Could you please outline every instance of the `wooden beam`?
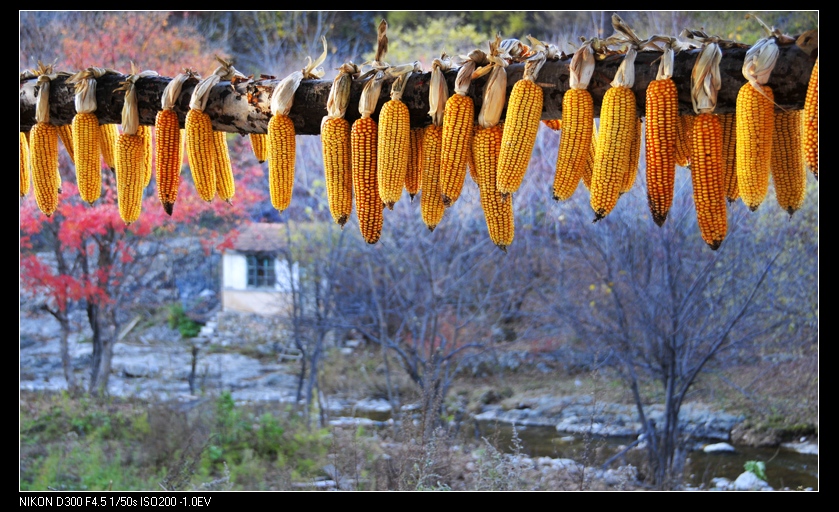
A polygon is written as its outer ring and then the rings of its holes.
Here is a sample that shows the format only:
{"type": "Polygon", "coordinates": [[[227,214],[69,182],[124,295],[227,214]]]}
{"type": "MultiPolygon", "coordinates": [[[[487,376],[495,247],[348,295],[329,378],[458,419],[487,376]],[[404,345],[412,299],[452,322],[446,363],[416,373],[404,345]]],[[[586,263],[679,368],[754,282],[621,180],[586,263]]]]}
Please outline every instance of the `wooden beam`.
{"type": "MultiPolygon", "coordinates": [[[[270,116],[269,99],[278,79],[245,82],[234,85],[224,81],[211,90],[207,109],[215,129],[235,133],[265,133],[270,116]]],[[[772,87],[778,108],[799,109],[803,107],[808,81],[816,58],[794,45],[780,47],[780,54],[768,85],[772,87]]],[[[326,114],[326,102],[332,80],[304,80],[296,93],[290,114],[298,134],[319,134],[321,120],[326,114]]],[[[560,119],[563,93],[568,89],[570,56],[563,59],[547,62],[539,74],[539,82],[545,92],[542,119],[560,119]]],[[[746,81],[741,72],[747,46],[724,50],[721,64],[722,86],[718,98],[717,113],[734,112],[737,92],[746,81]]],[[[108,75],[97,80],[97,114],[102,123],[120,123],[124,94],[115,90],[125,75],[108,75]]],[[[428,95],[430,72],[413,74],[408,81],[403,99],[410,109],[412,126],[428,125],[428,95]]],[[[141,124],[153,125],[169,77],[153,77],[137,80],[137,93],[141,124]]],[[[50,121],[57,125],[70,124],[75,113],[73,87],[62,77],[53,81],[50,88],[50,121]]],[[[635,90],[639,114],[644,112],[646,86],[655,78],[660,52],[645,51],[638,54],[635,64],[635,90]]],[[[691,72],[698,50],[679,53],[675,58],[674,80],[679,91],[680,112],[693,114],[689,92],[691,72]]],[[[623,55],[614,55],[598,62],[589,89],[593,97],[597,117],[603,96],[623,59],[623,55]]],[[[20,92],[20,131],[28,131],[35,122],[36,79],[21,81],[20,92]]],[[[188,110],[188,102],[197,81],[185,84],[176,107],[182,127],[188,110]]],[[[354,83],[346,118],[351,122],[358,118],[358,105],[363,83],[354,83]]],[[[476,116],[480,109],[486,76],[473,81],[469,94],[474,98],[476,116]]],[[[515,64],[508,67],[508,97],[514,83],[522,77],[523,64],[515,64]]],[[[378,116],[379,109],[389,99],[390,81],[385,82],[374,118],[378,116]]],[[[454,90],[455,71],[448,71],[446,75],[450,91],[454,90]]]]}

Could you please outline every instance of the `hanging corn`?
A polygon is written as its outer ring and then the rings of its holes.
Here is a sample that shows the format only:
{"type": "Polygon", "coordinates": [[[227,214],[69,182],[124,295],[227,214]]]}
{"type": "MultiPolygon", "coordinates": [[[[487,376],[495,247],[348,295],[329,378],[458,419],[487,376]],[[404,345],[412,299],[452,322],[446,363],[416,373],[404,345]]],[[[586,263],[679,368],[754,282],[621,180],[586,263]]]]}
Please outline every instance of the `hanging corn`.
{"type": "Polygon", "coordinates": [[[172,215],[174,204],[178,195],[184,150],[184,142],[181,136],[180,120],[174,108],[180,95],[183,86],[186,81],[198,78],[192,70],[186,69],[168,83],[162,95],[161,102],[161,109],[156,116],[154,133],[155,139],[155,175],[158,197],[164,210],[168,215],[172,215]]]}
{"type": "Polygon", "coordinates": [[[294,183],[296,151],[296,132],[293,122],[288,115],[292,107],[294,95],[302,80],[307,79],[318,79],[324,76],[324,69],[319,67],[325,59],[327,54],[327,45],[325,37],[321,38],[324,49],[321,55],[314,61],[307,56],[307,63],[302,70],[295,71],[281,81],[275,88],[270,99],[270,106],[272,115],[268,125],[268,176],[270,195],[272,204],[280,213],[290,206],[294,183]]]}
{"type": "Polygon", "coordinates": [[[327,102],[327,115],[322,119],[320,132],[326,188],[330,212],[333,220],[343,228],[351,214],[353,197],[350,135],[350,124],[344,117],[348,105],[353,79],[360,72],[355,64],[349,62],[342,65],[332,83],[327,102]]]}
{"type": "MultiPolygon", "coordinates": [[[[516,192],[521,185],[531,157],[539,127],[543,105],[543,88],[536,82],[539,72],[547,59],[557,59],[558,51],[555,46],[545,44],[529,36],[532,45],[526,54],[523,78],[514,84],[508,103],[500,152],[498,157],[497,184],[498,191],[505,195],[516,192]]],[[[505,41],[501,46],[506,49],[505,41]]]]}
{"type": "Polygon", "coordinates": [[[50,216],[54,213],[58,206],[61,182],[58,161],[58,131],[55,125],[50,123],[49,110],[50,82],[61,74],[53,71],[52,65],[44,65],[39,60],[37,69],[31,71],[32,75],[37,77],[39,87],[36,108],[36,123],[31,130],[29,138],[32,179],[36,202],[39,208],[45,215],[50,216]]]}
{"type": "Polygon", "coordinates": [[[400,199],[405,181],[410,153],[410,114],[407,106],[401,99],[405,85],[412,72],[422,72],[418,62],[387,68],[384,72],[385,77],[396,77],[391,88],[391,98],[382,107],[379,114],[377,146],[377,179],[380,197],[388,208],[392,210],[396,202],[400,199]]]}
{"type": "Polygon", "coordinates": [[[716,106],[718,91],[721,85],[719,66],[722,54],[717,38],[703,37],[704,44],[693,68],[691,76],[691,94],[693,109],[697,114],[694,124],[691,142],[691,152],[692,158],[690,167],[698,226],[702,237],[713,251],[719,248],[727,233],[727,208],[725,188],[724,166],[722,152],[722,126],[718,116],[713,113],[716,106]]]}
{"type": "Polygon", "coordinates": [[[569,89],[564,93],[562,101],[562,123],[552,192],[554,200],[563,201],[570,199],[580,182],[592,141],[591,137],[594,121],[593,99],[587,88],[593,74],[595,65],[593,45],[593,39],[585,42],[575,53],[569,65],[569,89]]]}
{"type": "Polygon", "coordinates": [[[481,204],[490,238],[495,245],[505,253],[513,241],[515,231],[513,205],[513,194],[503,195],[496,189],[497,173],[497,164],[504,132],[504,123],[499,122],[504,105],[507,82],[506,68],[509,56],[500,46],[501,40],[497,35],[495,41],[490,42],[489,65],[477,70],[473,78],[489,72],[489,77],[485,85],[482,106],[478,116],[478,121],[472,146],[481,204]]]}
{"type": "Polygon", "coordinates": [[[136,95],[136,82],[140,79],[146,77],[157,76],[157,72],[147,70],[135,74],[132,66],[132,72],[116,91],[125,91],[122,113],[122,133],[118,136],[115,150],[117,195],[120,216],[126,224],[130,224],[138,219],[141,212],[145,179],[146,153],[146,144],[142,136],[138,134],[139,128],[139,114],[136,95]]]}
{"type": "Polygon", "coordinates": [[[775,29],[769,29],[759,18],[754,17],[771,35],[760,40],[748,50],[742,68],[743,75],[748,82],[740,88],[736,102],[736,168],[739,192],[742,199],[751,211],[755,211],[763,201],[768,192],[770,178],[771,150],[774,127],[774,93],[770,86],[766,85],[779,56],[778,39],[781,33],[775,29]]]}
{"type": "Polygon", "coordinates": [[[678,43],[676,38],[664,38],[665,44],[655,80],[650,82],[646,91],[646,111],[645,152],[647,195],[649,208],[654,222],[661,227],[666,219],[673,200],[675,179],[675,168],[676,132],[679,121],[678,106],[678,91],[672,79],[674,58],[678,43]]]}
{"type": "Polygon", "coordinates": [[[444,74],[451,66],[451,62],[444,53],[440,58],[434,59],[431,72],[429,90],[429,100],[431,123],[425,130],[423,144],[423,165],[420,201],[421,218],[430,231],[433,231],[443,218],[445,210],[445,206],[443,202],[440,179],[442,152],[442,138],[446,100],[448,96],[448,89],[444,74]]]}
{"type": "Polygon", "coordinates": [[[629,44],[628,49],[609,88],[604,95],[601,110],[599,131],[592,177],[590,204],[595,214],[595,222],[609,214],[615,206],[631,165],[630,160],[637,127],[636,97],[632,89],[635,80],[634,65],[637,49],[641,46],[641,42],[634,33],[615,13],[612,17],[612,22],[619,36],[614,36],[608,40],[610,44],[629,44]]]}
{"type": "Polygon", "coordinates": [[[443,118],[440,179],[440,186],[443,204],[447,207],[451,206],[460,196],[464,183],[468,165],[475,122],[474,105],[472,98],[468,95],[473,73],[478,65],[482,64],[486,57],[483,51],[475,50],[464,56],[456,78],[454,94],[446,100],[443,118]]]}

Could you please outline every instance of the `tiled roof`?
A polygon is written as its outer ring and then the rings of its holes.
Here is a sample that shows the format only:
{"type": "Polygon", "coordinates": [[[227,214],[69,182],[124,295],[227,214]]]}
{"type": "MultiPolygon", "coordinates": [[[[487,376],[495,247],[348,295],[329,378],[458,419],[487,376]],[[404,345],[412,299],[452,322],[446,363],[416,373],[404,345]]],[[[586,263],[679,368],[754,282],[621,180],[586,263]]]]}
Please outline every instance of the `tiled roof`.
{"type": "Polygon", "coordinates": [[[286,247],[286,236],[283,224],[273,223],[252,223],[242,228],[238,236],[232,243],[232,249],[244,252],[273,252],[278,251],[286,247]]]}

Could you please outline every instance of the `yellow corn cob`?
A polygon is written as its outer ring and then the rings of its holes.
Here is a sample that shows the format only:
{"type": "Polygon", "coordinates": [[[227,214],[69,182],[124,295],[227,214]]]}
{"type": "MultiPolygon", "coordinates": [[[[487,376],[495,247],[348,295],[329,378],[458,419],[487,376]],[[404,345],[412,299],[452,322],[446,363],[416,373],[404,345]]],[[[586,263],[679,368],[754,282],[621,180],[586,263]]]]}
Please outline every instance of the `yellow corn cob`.
{"type": "Polygon", "coordinates": [[[376,243],[380,238],[383,224],[383,211],[384,205],[379,194],[377,175],[377,150],[378,128],[376,123],[371,117],[361,117],[354,122],[351,129],[351,161],[353,186],[356,204],[356,210],[361,234],[367,243],[372,244],[376,243]]]}
{"type": "Polygon", "coordinates": [[[796,111],[792,110],[773,114],[775,118],[771,158],[771,177],[774,184],[776,198],[779,205],[791,215],[802,206],[806,192],[806,169],[803,162],[802,143],[802,127],[803,111],[796,111]]]}
{"type": "Polygon", "coordinates": [[[252,148],[253,153],[260,164],[267,160],[267,134],[253,133],[248,135],[252,148]]]}
{"type": "Polygon", "coordinates": [[[740,196],[752,212],[759,207],[768,192],[770,173],[771,149],[774,121],[774,96],[771,87],[766,85],[762,86],[763,94],[757,91],[749,82],[740,87],[736,102],[736,169],[740,196]]]}
{"type": "Polygon", "coordinates": [[[119,135],[115,149],[116,169],[116,177],[118,196],[118,204],[121,218],[127,225],[138,219],[141,211],[145,176],[146,144],[142,136],[138,134],[131,135],[123,133],[119,135]]]}
{"type": "Polygon", "coordinates": [[[191,108],[186,117],[185,126],[186,151],[189,165],[195,187],[200,197],[205,201],[212,201],[216,193],[216,184],[215,161],[212,123],[208,115],[202,111],[191,108]]]}
{"type": "Polygon", "coordinates": [[[159,199],[166,213],[171,215],[178,195],[183,154],[183,143],[177,113],[172,109],[162,109],[157,114],[155,124],[155,176],[159,199]]]}
{"type": "Polygon", "coordinates": [[[61,126],[56,126],[59,138],[60,138],[70,158],[71,162],[75,165],[75,150],[73,140],[72,125],[59,125],[61,126]]]}
{"type": "Polygon", "coordinates": [[[423,142],[423,164],[420,204],[421,214],[423,221],[431,232],[433,231],[442,219],[445,211],[440,186],[440,178],[442,138],[443,127],[432,124],[426,127],[423,142]]]}
{"type": "Polygon", "coordinates": [[[633,143],[631,147],[629,167],[628,171],[625,175],[624,179],[624,183],[620,191],[620,195],[629,191],[634,184],[637,174],[641,149],[641,142],[643,135],[643,129],[640,117],[637,116],[635,126],[635,134],[633,138],[633,143]]]}
{"type": "Polygon", "coordinates": [[[727,233],[727,211],[724,184],[724,174],[722,156],[722,127],[716,114],[704,113],[695,117],[691,141],[691,171],[694,201],[700,233],[704,241],[714,250],[719,248],[727,233]]]}
{"type": "Polygon", "coordinates": [[[739,193],[736,170],[736,115],[733,111],[729,113],[719,114],[719,117],[723,132],[723,145],[722,154],[724,167],[725,185],[726,196],[729,202],[735,202],[739,197],[739,193]]]}
{"type": "Polygon", "coordinates": [[[31,184],[31,176],[29,146],[25,132],[20,132],[20,197],[26,196],[29,192],[31,184]]]}
{"type": "Polygon", "coordinates": [[[485,217],[490,238],[497,247],[506,253],[506,248],[512,244],[515,232],[512,199],[512,195],[505,197],[497,191],[496,186],[497,158],[500,151],[503,134],[503,122],[488,128],[478,127],[474,137],[473,149],[480,194],[481,204],[485,217]]]}
{"type": "Polygon", "coordinates": [[[543,92],[541,86],[530,80],[524,79],[516,82],[512,89],[508,103],[502,142],[498,161],[497,180],[497,190],[505,195],[516,192],[520,186],[528,166],[535,142],[540,122],[543,103],[543,92]]]}
{"type": "Polygon", "coordinates": [[[587,89],[569,89],[564,95],[562,100],[563,122],[563,128],[560,135],[553,187],[553,199],[564,201],[570,199],[579,184],[592,142],[591,134],[594,123],[593,102],[591,95],[587,89]]]}
{"type": "MultiPolygon", "coordinates": [[[[562,126],[562,119],[548,119],[546,120],[542,120],[542,123],[549,128],[555,131],[561,130],[562,126]]],[[[563,107],[563,112],[566,112],[564,105],[563,107]]],[[[565,97],[563,97],[563,105],[565,101],[565,97]]],[[[589,96],[590,98],[590,93],[589,96]]]]}
{"type": "Polygon", "coordinates": [[[675,157],[677,126],[679,122],[678,105],[678,90],[671,78],[650,81],[646,93],[646,107],[645,156],[648,205],[654,221],[660,227],[665,221],[673,200],[675,179],[675,157]]]}
{"type": "Polygon", "coordinates": [[[591,181],[597,144],[598,136],[598,129],[595,123],[592,130],[592,140],[585,163],[582,174],[581,179],[586,189],[590,191],[591,189],[591,181]]]}
{"type": "Polygon", "coordinates": [[[216,161],[215,165],[217,190],[219,198],[230,204],[235,193],[235,186],[232,167],[227,142],[226,133],[222,131],[214,131],[214,150],[216,161]]]}
{"type": "Polygon", "coordinates": [[[32,167],[32,178],[35,196],[38,207],[46,216],[50,216],[57,210],[60,180],[58,162],[58,129],[50,123],[39,122],[30,131],[30,160],[32,167]]]}
{"type": "Polygon", "coordinates": [[[113,171],[115,171],[115,162],[114,153],[116,142],[118,135],[118,129],[116,124],[100,124],[99,128],[101,140],[100,147],[101,152],[107,166],[113,171]]]}
{"type": "Polygon", "coordinates": [[[153,171],[153,167],[152,163],[153,159],[153,145],[152,140],[153,138],[152,127],[147,125],[139,125],[136,134],[142,138],[144,145],[144,188],[149,185],[153,171]]]}
{"type": "Polygon", "coordinates": [[[278,211],[283,212],[290,204],[293,192],[296,152],[296,132],[292,121],[287,115],[277,114],[271,117],[268,126],[268,149],[269,185],[272,204],[278,211]]]}
{"type": "Polygon", "coordinates": [[[406,173],[405,182],[405,188],[409,195],[412,201],[420,189],[423,163],[422,146],[425,127],[412,128],[410,139],[410,156],[406,173]]]}
{"type": "Polygon", "coordinates": [[[818,57],[811,74],[805,99],[803,119],[803,130],[804,128],[803,143],[804,157],[806,164],[818,180],[818,73],[818,57]]]}
{"type": "Polygon", "coordinates": [[[609,88],[605,93],[601,109],[600,126],[592,176],[590,204],[595,213],[595,221],[600,220],[611,212],[617,201],[621,190],[624,185],[625,175],[629,172],[632,147],[635,142],[636,122],[637,121],[635,95],[629,87],[618,86],[609,88]]]}
{"type": "Polygon", "coordinates": [[[460,196],[464,182],[470,155],[472,151],[471,146],[475,120],[474,113],[474,104],[471,97],[457,93],[448,98],[445,104],[442,131],[440,170],[440,188],[443,204],[447,207],[452,205],[460,196]]]}
{"type": "Polygon", "coordinates": [[[691,115],[679,114],[679,121],[677,125],[676,138],[675,161],[677,166],[685,167],[689,165],[691,156],[690,151],[691,146],[690,137],[695,116],[691,115]]]}
{"type": "Polygon", "coordinates": [[[408,108],[401,100],[391,99],[384,104],[380,112],[378,123],[378,130],[377,179],[380,197],[388,208],[392,210],[396,202],[400,199],[404,185],[410,153],[410,116],[408,108]]]}
{"type": "Polygon", "coordinates": [[[72,123],[73,144],[76,156],[76,176],[79,192],[82,200],[91,204],[100,197],[102,187],[101,182],[100,139],[99,121],[95,113],[77,113],[74,117],[72,123]]]}
{"type": "Polygon", "coordinates": [[[351,156],[351,128],[349,122],[341,117],[324,118],[321,127],[321,137],[326,186],[330,212],[334,221],[343,227],[352,213],[353,187],[353,174],[351,156]]]}

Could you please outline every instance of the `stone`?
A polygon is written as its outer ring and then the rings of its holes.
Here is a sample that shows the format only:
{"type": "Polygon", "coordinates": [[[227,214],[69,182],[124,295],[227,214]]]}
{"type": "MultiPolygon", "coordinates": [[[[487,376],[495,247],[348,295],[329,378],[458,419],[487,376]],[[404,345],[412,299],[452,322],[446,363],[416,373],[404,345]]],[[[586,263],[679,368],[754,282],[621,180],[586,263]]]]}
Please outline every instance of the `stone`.
{"type": "Polygon", "coordinates": [[[703,451],[706,453],[731,453],[735,452],[735,448],[731,445],[724,442],[709,444],[703,447],[703,451]]]}
{"type": "Polygon", "coordinates": [[[746,471],[738,476],[736,480],[733,482],[732,487],[734,490],[745,491],[768,490],[772,490],[772,487],[766,482],[759,478],[753,472],[746,471]]]}

